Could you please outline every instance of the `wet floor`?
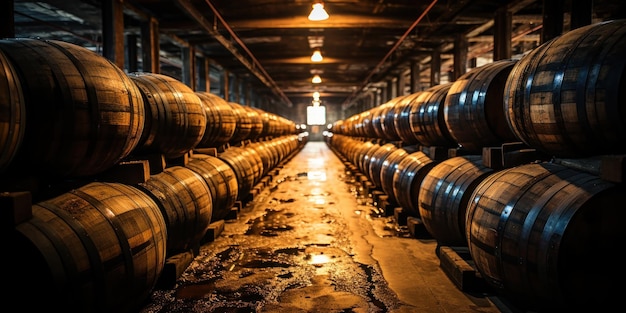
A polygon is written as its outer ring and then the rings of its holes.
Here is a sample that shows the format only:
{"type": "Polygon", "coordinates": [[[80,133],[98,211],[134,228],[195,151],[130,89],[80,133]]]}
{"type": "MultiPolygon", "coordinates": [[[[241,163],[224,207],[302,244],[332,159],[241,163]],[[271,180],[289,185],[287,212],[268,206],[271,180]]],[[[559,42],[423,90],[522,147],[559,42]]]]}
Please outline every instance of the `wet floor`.
{"type": "Polygon", "coordinates": [[[416,239],[373,205],[371,196],[364,194],[353,173],[346,171],[346,166],[324,143],[312,141],[280,169],[270,184],[242,208],[235,219],[227,221],[221,235],[214,241],[203,245],[194,259],[171,289],[157,288],[140,313],[159,312],[502,312],[487,293],[466,293],[459,290],[441,269],[439,259],[435,253],[436,243],[435,239],[416,239]]]}

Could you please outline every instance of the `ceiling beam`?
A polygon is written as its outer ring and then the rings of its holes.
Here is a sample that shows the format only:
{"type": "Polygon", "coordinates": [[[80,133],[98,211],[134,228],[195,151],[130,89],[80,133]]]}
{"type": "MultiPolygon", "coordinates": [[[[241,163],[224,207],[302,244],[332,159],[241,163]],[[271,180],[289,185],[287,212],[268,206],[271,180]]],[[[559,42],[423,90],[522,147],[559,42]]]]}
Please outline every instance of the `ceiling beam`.
{"type": "Polygon", "coordinates": [[[189,0],[177,0],[177,4],[183,11],[200,25],[207,33],[215,38],[225,48],[243,65],[266,86],[272,90],[275,95],[285,100],[286,105],[290,107],[294,105],[290,101],[275,84],[267,74],[262,72],[262,67],[258,66],[243,56],[235,46],[230,39],[226,38],[216,30],[214,28],[212,24],[207,20],[203,14],[199,12],[189,0]]]}
{"type": "Polygon", "coordinates": [[[355,64],[364,63],[368,64],[376,61],[377,59],[373,58],[369,59],[341,58],[324,57],[322,61],[318,62],[312,63],[310,56],[305,56],[301,57],[286,58],[264,59],[258,60],[263,64],[268,64],[266,65],[275,64],[305,64],[310,65],[329,64],[333,64],[337,63],[342,64],[355,64]]]}
{"type": "Polygon", "coordinates": [[[235,20],[229,21],[229,25],[234,29],[238,30],[251,29],[295,29],[318,28],[330,29],[331,28],[388,28],[406,29],[411,26],[413,19],[404,20],[396,18],[381,17],[364,15],[349,15],[333,14],[329,19],[322,21],[310,21],[305,16],[264,19],[257,19],[235,20]]]}

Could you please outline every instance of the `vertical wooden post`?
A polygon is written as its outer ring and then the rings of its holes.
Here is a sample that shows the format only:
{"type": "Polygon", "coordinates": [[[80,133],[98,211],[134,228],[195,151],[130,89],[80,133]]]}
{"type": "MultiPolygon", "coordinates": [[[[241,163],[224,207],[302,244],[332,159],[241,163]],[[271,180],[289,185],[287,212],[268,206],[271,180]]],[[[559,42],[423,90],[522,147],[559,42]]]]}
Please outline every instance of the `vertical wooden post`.
{"type": "Polygon", "coordinates": [[[138,71],[137,39],[137,35],[133,34],[126,35],[126,48],[127,54],[126,59],[128,72],[134,72],[138,71]]]}
{"type": "Polygon", "coordinates": [[[14,0],[6,0],[4,1],[0,1],[0,38],[11,38],[15,37],[14,16],[14,0]]]}
{"type": "Polygon", "coordinates": [[[441,62],[441,54],[440,49],[435,49],[432,51],[431,60],[431,67],[430,80],[431,80],[430,87],[435,86],[440,84],[441,62]]]}
{"type": "Polygon", "coordinates": [[[496,61],[497,60],[510,59],[512,55],[512,48],[511,44],[512,32],[512,13],[505,8],[501,9],[497,10],[494,21],[494,41],[493,60],[496,61]]]}
{"type": "Polygon", "coordinates": [[[151,18],[147,21],[142,23],[141,28],[142,63],[143,72],[160,73],[160,55],[159,57],[160,48],[158,22],[155,18],[151,18]]]}
{"type": "Polygon", "coordinates": [[[453,76],[451,80],[456,80],[461,76],[466,73],[467,67],[467,62],[468,42],[467,38],[462,34],[456,36],[454,44],[454,53],[453,72],[453,76]]]}
{"type": "Polygon", "coordinates": [[[410,92],[413,93],[418,92],[422,90],[421,85],[420,79],[421,71],[421,65],[417,60],[413,60],[411,61],[410,72],[410,92]]]}
{"type": "Polygon", "coordinates": [[[103,56],[115,63],[119,68],[124,69],[124,24],[123,5],[122,0],[107,0],[102,2],[102,15],[103,49],[103,56]]]}
{"type": "Polygon", "coordinates": [[[540,43],[544,43],[552,39],[561,35],[563,31],[563,22],[564,20],[563,15],[564,13],[563,8],[564,0],[543,0],[543,24],[540,43]]]}

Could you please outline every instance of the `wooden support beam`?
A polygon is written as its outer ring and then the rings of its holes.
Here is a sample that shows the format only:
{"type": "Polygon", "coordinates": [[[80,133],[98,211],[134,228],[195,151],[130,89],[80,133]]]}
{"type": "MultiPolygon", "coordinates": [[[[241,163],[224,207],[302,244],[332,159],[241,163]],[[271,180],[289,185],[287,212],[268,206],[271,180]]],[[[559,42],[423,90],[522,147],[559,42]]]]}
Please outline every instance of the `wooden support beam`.
{"type": "Polygon", "coordinates": [[[124,17],[123,12],[124,6],[122,0],[107,0],[102,2],[102,18],[103,52],[104,57],[116,64],[119,68],[124,69],[124,17]]]}

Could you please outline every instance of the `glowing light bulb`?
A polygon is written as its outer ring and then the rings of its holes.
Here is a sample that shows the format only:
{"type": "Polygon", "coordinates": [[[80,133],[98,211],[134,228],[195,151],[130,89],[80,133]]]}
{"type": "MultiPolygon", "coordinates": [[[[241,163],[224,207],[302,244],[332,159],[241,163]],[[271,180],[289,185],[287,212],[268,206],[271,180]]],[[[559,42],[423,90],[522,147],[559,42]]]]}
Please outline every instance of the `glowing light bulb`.
{"type": "Polygon", "coordinates": [[[328,19],[329,17],[328,13],[325,11],[324,6],[322,3],[316,3],[312,5],[312,9],[313,8],[308,17],[309,20],[314,21],[319,21],[328,19]]]}
{"type": "Polygon", "coordinates": [[[311,61],[316,62],[321,62],[323,60],[323,56],[322,56],[320,51],[319,50],[315,50],[312,55],[311,57],[311,61]]]}

